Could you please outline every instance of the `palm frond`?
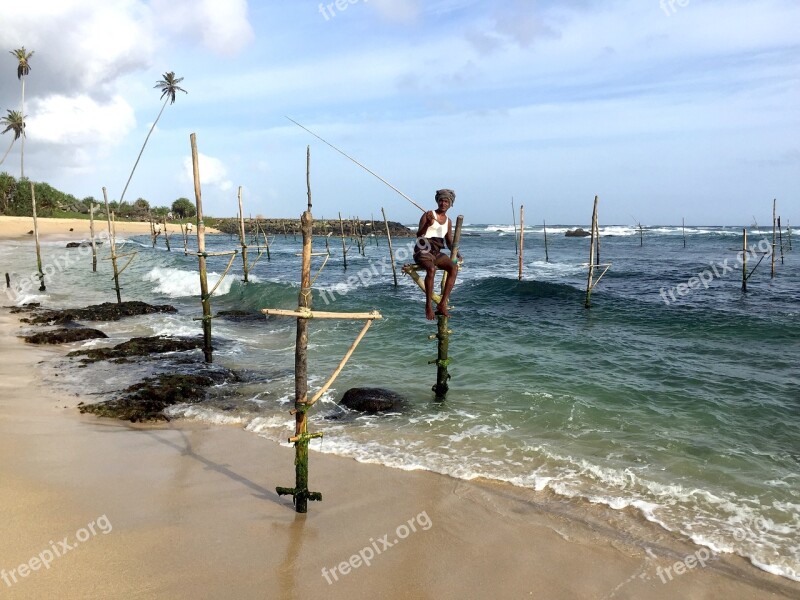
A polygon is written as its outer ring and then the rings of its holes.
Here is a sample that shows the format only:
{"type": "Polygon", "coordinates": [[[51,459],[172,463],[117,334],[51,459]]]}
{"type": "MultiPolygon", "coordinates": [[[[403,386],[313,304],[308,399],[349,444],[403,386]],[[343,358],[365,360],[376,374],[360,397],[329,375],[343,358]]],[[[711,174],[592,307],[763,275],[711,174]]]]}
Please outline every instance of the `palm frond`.
{"type": "Polygon", "coordinates": [[[168,95],[170,100],[170,104],[174,104],[176,97],[176,92],[181,91],[185,93],[189,93],[177,85],[185,78],[181,77],[176,79],[174,72],[168,72],[163,75],[163,79],[158,81],[154,87],[162,90],[161,99],[168,95]]]}
{"type": "Polygon", "coordinates": [[[18,60],[17,74],[19,79],[29,74],[30,68],[29,59],[34,53],[34,51],[27,52],[24,46],[9,52],[18,60]]]}
{"type": "Polygon", "coordinates": [[[20,111],[10,110],[9,108],[7,117],[0,118],[0,126],[5,126],[5,129],[0,133],[4,134],[9,131],[13,131],[15,140],[25,135],[25,126],[24,117],[20,111]]]}

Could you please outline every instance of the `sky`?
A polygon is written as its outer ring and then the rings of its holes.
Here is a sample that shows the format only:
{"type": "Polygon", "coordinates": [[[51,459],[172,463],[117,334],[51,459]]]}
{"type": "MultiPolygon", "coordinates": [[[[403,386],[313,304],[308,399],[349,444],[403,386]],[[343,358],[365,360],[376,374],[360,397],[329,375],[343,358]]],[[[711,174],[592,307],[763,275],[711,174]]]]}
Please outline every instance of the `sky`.
{"type": "MultiPolygon", "coordinates": [[[[525,205],[525,224],[589,224],[594,196],[600,196],[600,224],[669,224],[770,225],[773,197],[784,222],[800,224],[800,4],[795,0],[338,0],[31,0],[5,3],[0,11],[0,48],[34,50],[25,84],[25,175],[79,197],[120,197],[143,142],[163,105],[156,84],[168,70],[184,78],[175,103],[167,105],[145,149],[124,199],[164,206],[183,196],[193,201],[190,134],[197,134],[204,213],[215,216],[235,216],[240,185],[246,214],[297,218],[306,207],[306,148],[310,145],[313,216],[379,216],[383,207],[389,219],[414,224],[422,213],[401,195],[287,119],[291,117],[361,162],[425,208],[434,208],[434,190],[451,187],[458,194],[452,212],[465,215],[465,223],[511,223],[513,206],[525,205]]],[[[14,56],[0,51],[0,114],[20,109],[21,89],[14,56]]],[[[19,177],[20,145],[17,141],[0,169],[19,177]]],[[[11,133],[0,136],[0,153],[10,145],[11,133]]]]}

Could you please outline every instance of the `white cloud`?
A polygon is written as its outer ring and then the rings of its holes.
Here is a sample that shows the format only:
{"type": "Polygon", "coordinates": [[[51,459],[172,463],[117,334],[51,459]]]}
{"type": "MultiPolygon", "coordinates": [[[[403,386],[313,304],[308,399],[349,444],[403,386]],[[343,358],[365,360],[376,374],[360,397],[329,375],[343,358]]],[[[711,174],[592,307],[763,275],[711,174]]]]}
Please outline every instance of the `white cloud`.
{"type": "Polygon", "coordinates": [[[420,13],[419,1],[415,0],[370,0],[369,5],[374,7],[382,17],[390,21],[402,23],[409,23],[415,21],[418,17],[420,13]]]}
{"type": "Polygon", "coordinates": [[[213,51],[223,55],[230,56],[237,53],[253,40],[254,34],[247,17],[247,0],[154,0],[152,6],[163,26],[179,34],[189,36],[198,36],[204,45],[213,51]]]}
{"type": "Polygon", "coordinates": [[[42,99],[34,99],[31,103],[31,117],[27,125],[28,137],[33,141],[41,141],[56,144],[113,144],[133,130],[135,126],[135,118],[132,108],[123,98],[116,96],[106,103],[100,103],[86,95],[72,96],[55,95],[42,99]]]}
{"type": "MultiPolygon", "coordinates": [[[[233,188],[233,183],[228,178],[228,173],[227,169],[221,160],[198,152],[198,158],[201,186],[206,185],[215,187],[222,191],[227,191],[233,188]]],[[[193,166],[191,157],[184,158],[184,174],[187,181],[194,182],[193,166]]]]}

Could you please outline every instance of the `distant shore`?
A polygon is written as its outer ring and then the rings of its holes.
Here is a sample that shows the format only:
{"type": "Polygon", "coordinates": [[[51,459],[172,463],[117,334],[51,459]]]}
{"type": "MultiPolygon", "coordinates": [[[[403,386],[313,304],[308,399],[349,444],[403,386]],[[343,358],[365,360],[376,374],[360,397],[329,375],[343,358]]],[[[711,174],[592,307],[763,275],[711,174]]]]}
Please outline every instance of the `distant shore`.
{"type": "MultiPolygon", "coordinates": [[[[90,221],[82,219],[56,218],[47,218],[41,217],[37,219],[40,236],[69,240],[90,239],[90,221]]],[[[33,217],[0,216],[0,238],[23,238],[29,235],[32,239],[33,217]]],[[[150,234],[151,226],[149,222],[119,220],[115,222],[116,235],[135,235],[150,234]]],[[[100,236],[102,232],[107,230],[107,220],[95,219],[95,236],[100,236]]],[[[168,222],[167,229],[171,234],[180,234],[180,225],[175,222],[168,222]]],[[[207,233],[219,233],[217,229],[207,228],[207,233]]]]}

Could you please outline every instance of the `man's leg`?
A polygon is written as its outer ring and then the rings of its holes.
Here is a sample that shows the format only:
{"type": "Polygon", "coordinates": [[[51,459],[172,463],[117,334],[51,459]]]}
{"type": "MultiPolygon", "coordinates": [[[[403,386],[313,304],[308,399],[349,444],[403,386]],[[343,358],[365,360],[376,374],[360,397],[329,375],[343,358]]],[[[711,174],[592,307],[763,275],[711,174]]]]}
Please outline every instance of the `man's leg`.
{"type": "Polygon", "coordinates": [[[449,256],[441,255],[437,261],[436,266],[446,273],[446,279],[444,288],[441,299],[438,305],[436,313],[449,317],[450,315],[447,309],[450,294],[454,286],[458,270],[456,265],[449,256]]]}

